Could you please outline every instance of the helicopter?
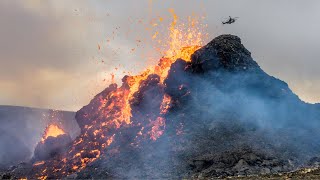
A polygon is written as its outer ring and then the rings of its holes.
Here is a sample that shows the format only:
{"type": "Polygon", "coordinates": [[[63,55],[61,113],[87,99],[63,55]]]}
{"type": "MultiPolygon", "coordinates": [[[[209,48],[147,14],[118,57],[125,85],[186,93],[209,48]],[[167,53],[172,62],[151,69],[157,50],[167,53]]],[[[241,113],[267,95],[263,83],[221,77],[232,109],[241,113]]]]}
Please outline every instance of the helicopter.
{"type": "Polygon", "coordinates": [[[239,17],[234,17],[233,19],[230,15],[229,18],[227,21],[222,21],[223,26],[225,24],[231,24],[235,22],[239,17]]]}

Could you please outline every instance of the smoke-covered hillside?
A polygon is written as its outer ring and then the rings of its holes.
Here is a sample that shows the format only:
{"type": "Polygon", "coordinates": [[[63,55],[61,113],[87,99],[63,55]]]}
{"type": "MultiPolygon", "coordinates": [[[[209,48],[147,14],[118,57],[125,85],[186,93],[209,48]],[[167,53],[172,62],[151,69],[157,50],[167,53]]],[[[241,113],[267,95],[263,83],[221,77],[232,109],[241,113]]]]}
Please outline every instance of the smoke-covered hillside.
{"type": "MultiPolygon", "coordinates": [[[[76,113],[76,118],[82,133],[68,146],[63,146],[64,151],[60,151],[44,161],[32,162],[27,165],[21,165],[5,175],[10,177],[47,178],[60,178],[65,177],[83,179],[151,179],[212,178],[232,176],[270,175],[293,171],[300,168],[319,166],[320,160],[320,142],[318,138],[320,134],[320,110],[319,105],[314,105],[303,102],[290,89],[286,83],[265,73],[252,58],[250,53],[241,43],[240,38],[232,35],[223,35],[214,39],[206,45],[193,53],[190,61],[183,59],[174,60],[170,67],[168,74],[162,81],[161,73],[144,74],[137,76],[124,76],[122,87],[112,84],[102,92],[97,95],[91,102],[76,113]],[[132,95],[133,79],[143,77],[132,95]],[[128,113],[131,119],[126,119],[128,113]],[[128,102],[125,97],[130,97],[128,102]]],[[[160,70],[167,61],[164,57],[157,66],[160,70]]],[[[58,136],[55,141],[60,141],[58,136]]]]}
{"type": "MultiPolygon", "coordinates": [[[[172,64],[170,71],[164,83],[165,87],[160,86],[158,75],[150,75],[147,80],[140,85],[140,89],[132,103],[133,117],[142,122],[146,114],[153,114],[158,107],[162,94],[168,94],[172,99],[172,103],[168,113],[164,116],[166,120],[162,135],[155,141],[147,141],[135,147],[129,145],[135,143],[134,134],[140,130],[123,129],[114,142],[122,142],[118,144],[113,144],[110,148],[117,147],[118,153],[109,153],[78,174],[79,178],[117,177],[122,178],[148,178],[219,177],[239,175],[266,174],[291,171],[318,162],[313,158],[320,155],[320,142],[317,138],[320,134],[320,110],[318,106],[302,102],[290,89],[286,83],[265,73],[251,57],[251,53],[241,44],[240,38],[230,35],[223,35],[216,38],[193,54],[191,63],[181,59],[172,64]]],[[[93,102],[78,112],[77,121],[81,123],[90,120],[79,115],[86,113],[91,114],[87,110],[95,106],[93,102]]]]}
{"type": "Polygon", "coordinates": [[[45,128],[51,120],[57,120],[61,121],[66,129],[70,133],[73,138],[79,134],[79,129],[74,117],[75,113],[73,112],[61,111],[57,111],[42,109],[24,107],[12,106],[0,106],[0,167],[4,168],[25,161],[30,160],[33,154],[34,149],[36,145],[41,139],[45,128]]]}
{"type": "MultiPolygon", "coordinates": [[[[163,90],[159,85],[159,80],[156,75],[151,76],[140,87],[140,91],[133,107],[135,117],[144,118],[138,114],[151,114],[156,108],[152,107],[159,101],[157,97],[164,93],[172,97],[172,105],[165,117],[167,121],[163,135],[156,142],[143,143],[136,148],[129,148],[125,145],[135,142],[129,139],[119,149],[120,153],[110,157],[106,155],[102,160],[94,162],[92,166],[97,169],[97,174],[93,173],[91,168],[80,173],[81,177],[93,177],[98,178],[102,172],[108,172],[112,175],[128,178],[145,178],[154,177],[158,178],[195,177],[212,177],[285,172],[307,165],[312,158],[320,155],[320,142],[317,138],[320,134],[320,109],[313,105],[302,102],[290,89],[286,83],[265,73],[251,57],[250,53],[242,44],[238,37],[230,35],[224,35],[216,38],[192,55],[192,61],[188,63],[182,60],[177,60],[171,67],[163,90]]],[[[78,122],[83,122],[82,118],[77,118],[78,122]]],[[[94,105],[89,103],[87,109],[94,105]]],[[[77,112],[83,114],[84,109],[77,112]]]]}

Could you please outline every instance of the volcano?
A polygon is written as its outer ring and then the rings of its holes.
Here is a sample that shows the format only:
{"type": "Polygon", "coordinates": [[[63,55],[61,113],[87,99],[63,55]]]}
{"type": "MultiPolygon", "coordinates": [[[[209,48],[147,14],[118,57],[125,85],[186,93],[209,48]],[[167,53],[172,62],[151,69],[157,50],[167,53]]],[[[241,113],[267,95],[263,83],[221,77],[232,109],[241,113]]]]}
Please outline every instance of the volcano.
{"type": "MultiPolygon", "coordinates": [[[[76,118],[82,133],[72,142],[64,144],[64,149],[47,157],[28,163],[21,164],[8,172],[6,176],[17,178],[25,178],[54,179],[58,178],[95,179],[175,179],[190,178],[199,179],[232,177],[257,175],[262,176],[271,176],[308,167],[316,168],[320,162],[320,142],[317,138],[320,134],[320,110],[319,105],[308,104],[300,100],[290,89],[286,83],[265,73],[252,58],[250,53],[243,45],[239,37],[232,35],[220,35],[203,47],[194,46],[184,48],[178,58],[163,57],[155,68],[149,69],[137,76],[124,76],[122,85],[112,84],[93,98],[89,104],[85,106],[76,113],[76,118]]],[[[59,142],[60,136],[50,138],[59,142]]]]}

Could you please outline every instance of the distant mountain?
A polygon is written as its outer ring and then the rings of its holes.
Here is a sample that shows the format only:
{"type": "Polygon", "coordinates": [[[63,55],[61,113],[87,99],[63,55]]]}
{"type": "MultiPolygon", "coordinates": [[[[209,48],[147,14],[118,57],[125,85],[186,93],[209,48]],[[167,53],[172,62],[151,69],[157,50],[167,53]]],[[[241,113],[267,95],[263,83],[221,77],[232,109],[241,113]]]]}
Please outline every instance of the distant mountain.
{"type": "Polygon", "coordinates": [[[0,167],[3,166],[7,167],[16,163],[30,159],[33,154],[34,149],[37,143],[40,141],[46,127],[51,120],[55,119],[60,121],[67,132],[74,138],[79,133],[79,129],[74,117],[76,113],[65,111],[57,111],[45,109],[31,108],[27,107],[11,106],[6,106],[0,105],[0,167]]]}

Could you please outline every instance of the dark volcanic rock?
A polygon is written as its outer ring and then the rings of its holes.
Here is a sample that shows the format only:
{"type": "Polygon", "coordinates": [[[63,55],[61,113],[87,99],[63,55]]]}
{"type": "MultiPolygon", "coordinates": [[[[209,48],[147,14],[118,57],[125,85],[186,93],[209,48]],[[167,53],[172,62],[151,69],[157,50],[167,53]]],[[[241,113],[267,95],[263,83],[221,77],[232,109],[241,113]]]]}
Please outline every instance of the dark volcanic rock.
{"type": "Polygon", "coordinates": [[[55,156],[59,154],[61,154],[65,152],[65,151],[69,144],[70,145],[72,141],[71,137],[67,134],[63,134],[56,137],[52,137],[50,136],[46,139],[43,141],[39,142],[35,149],[34,154],[33,160],[35,161],[39,161],[46,160],[55,156]]]}
{"type": "Polygon", "coordinates": [[[88,115],[91,114],[96,114],[97,109],[99,109],[100,101],[101,101],[100,97],[105,97],[111,92],[115,91],[117,88],[117,84],[112,84],[100,93],[95,96],[87,106],[85,106],[78,111],[76,113],[75,117],[78,124],[81,130],[84,130],[86,125],[88,125],[91,123],[92,119],[86,119],[91,116],[88,115]]]}
{"type": "Polygon", "coordinates": [[[272,98],[276,98],[290,96],[298,100],[297,96],[293,94],[286,83],[280,80],[266,74],[252,58],[250,52],[242,45],[239,37],[231,35],[221,35],[214,39],[205,46],[195,52],[192,56],[191,66],[190,71],[197,73],[204,73],[205,78],[221,89],[223,91],[238,91],[243,89],[251,93],[272,98]]]}
{"type": "Polygon", "coordinates": [[[251,54],[241,43],[241,41],[239,37],[231,35],[222,35],[209,42],[208,44],[197,51],[191,56],[192,62],[192,68],[194,72],[206,72],[221,69],[232,71],[243,71],[251,69],[257,70],[259,67],[257,63],[252,59],[251,54]]]}

